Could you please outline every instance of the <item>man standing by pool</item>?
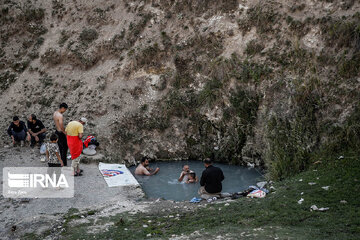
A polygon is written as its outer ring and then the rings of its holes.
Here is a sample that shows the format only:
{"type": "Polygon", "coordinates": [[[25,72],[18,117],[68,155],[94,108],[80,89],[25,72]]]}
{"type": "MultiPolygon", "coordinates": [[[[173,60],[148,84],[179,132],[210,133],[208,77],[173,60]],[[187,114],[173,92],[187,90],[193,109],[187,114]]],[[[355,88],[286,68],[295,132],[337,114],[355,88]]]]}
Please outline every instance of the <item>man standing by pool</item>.
{"type": "Polygon", "coordinates": [[[80,176],[82,175],[80,169],[80,156],[82,152],[83,148],[83,144],[82,140],[83,134],[83,125],[87,124],[87,119],[83,117],[80,120],[76,121],[71,121],[67,126],[65,130],[65,132],[67,136],[67,141],[71,156],[72,162],[71,166],[74,170],[74,176],[80,176]]]}
{"type": "Polygon", "coordinates": [[[208,199],[212,197],[220,197],[220,194],[222,190],[222,183],[220,183],[224,180],[224,176],[223,173],[221,169],[212,165],[212,160],[210,159],[205,159],[204,161],[205,169],[202,174],[200,182],[201,187],[200,187],[198,192],[201,197],[201,198],[208,199]]]}
{"type": "Polygon", "coordinates": [[[154,170],[149,167],[149,161],[147,157],[143,157],[140,163],[136,169],[135,172],[136,175],[144,175],[149,176],[154,175],[158,173],[160,169],[158,168],[157,168],[154,170]]]}
{"type": "Polygon", "coordinates": [[[68,108],[68,105],[65,103],[61,103],[58,110],[53,114],[53,117],[56,129],[55,133],[58,135],[58,144],[61,158],[63,162],[64,166],[67,166],[67,153],[68,149],[67,140],[65,133],[64,121],[63,114],[68,108]]]}

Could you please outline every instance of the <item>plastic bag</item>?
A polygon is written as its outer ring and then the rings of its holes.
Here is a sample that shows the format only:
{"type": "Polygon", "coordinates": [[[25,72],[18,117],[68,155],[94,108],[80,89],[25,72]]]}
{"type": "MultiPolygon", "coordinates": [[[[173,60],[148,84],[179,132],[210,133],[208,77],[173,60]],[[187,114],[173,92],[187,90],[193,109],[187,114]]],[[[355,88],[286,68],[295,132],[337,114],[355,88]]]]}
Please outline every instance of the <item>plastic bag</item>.
{"type": "Polygon", "coordinates": [[[45,154],[46,152],[46,145],[47,144],[43,143],[40,148],[40,154],[45,154]]]}
{"type": "Polygon", "coordinates": [[[256,198],[263,198],[267,195],[266,194],[264,191],[260,190],[254,190],[248,194],[247,197],[256,198]]]}

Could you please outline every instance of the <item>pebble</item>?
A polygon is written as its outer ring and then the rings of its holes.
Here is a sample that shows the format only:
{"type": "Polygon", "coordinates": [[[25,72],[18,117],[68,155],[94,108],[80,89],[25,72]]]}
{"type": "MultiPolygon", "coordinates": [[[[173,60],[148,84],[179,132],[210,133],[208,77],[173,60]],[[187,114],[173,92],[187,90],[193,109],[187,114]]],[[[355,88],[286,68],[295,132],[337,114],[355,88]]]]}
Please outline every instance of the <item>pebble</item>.
{"type": "Polygon", "coordinates": [[[150,237],[151,237],[151,233],[150,233],[145,236],[150,237]]]}
{"type": "Polygon", "coordinates": [[[326,186],[322,187],[322,189],[327,190],[329,190],[329,186],[326,186]]]}
{"type": "Polygon", "coordinates": [[[223,205],[225,206],[229,206],[231,204],[227,203],[225,204],[223,205]]]}
{"type": "Polygon", "coordinates": [[[149,226],[145,224],[144,223],[143,227],[146,228],[149,226]]]}
{"type": "Polygon", "coordinates": [[[310,182],[307,184],[312,185],[316,185],[316,183],[314,182],[310,182]]]}
{"type": "Polygon", "coordinates": [[[341,200],[340,203],[345,204],[348,202],[345,200],[341,200]]]}

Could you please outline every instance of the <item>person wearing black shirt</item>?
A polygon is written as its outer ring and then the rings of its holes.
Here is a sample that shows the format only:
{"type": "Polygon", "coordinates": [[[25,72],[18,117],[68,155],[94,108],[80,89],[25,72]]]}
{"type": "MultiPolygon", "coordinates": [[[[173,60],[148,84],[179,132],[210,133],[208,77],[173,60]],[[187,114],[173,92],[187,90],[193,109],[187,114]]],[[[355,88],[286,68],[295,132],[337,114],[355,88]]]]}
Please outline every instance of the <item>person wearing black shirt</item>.
{"type": "Polygon", "coordinates": [[[30,135],[27,128],[26,127],[25,123],[22,121],[20,121],[18,116],[14,116],[13,118],[13,122],[11,122],[10,126],[9,126],[7,131],[8,135],[12,138],[12,142],[15,147],[16,142],[20,142],[22,147],[23,145],[24,147],[24,142],[26,139],[27,136],[29,141],[30,137],[30,135]]]}
{"type": "Polygon", "coordinates": [[[35,115],[33,114],[31,114],[28,119],[27,124],[29,130],[28,130],[31,136],[31,147],[34,147],[36,143],[39,143],[41,145],[44,140],[46,136],[46,132],[47,130],[41,121],[37,119],[35,115]]]}
{"type": "Polygon", "coordinates": [[[207,159],[203,161],[206,169],[202,172],[200,183],[201,186],[199,190],[199,194],[202,198],[207,199],[213,197],[220,197],[220,194],[222,190],[222,183],[220,183],[224,180],[224,176],[223,173],[221,169],[212,165],[212,161],[211,159],[207,159]]]}

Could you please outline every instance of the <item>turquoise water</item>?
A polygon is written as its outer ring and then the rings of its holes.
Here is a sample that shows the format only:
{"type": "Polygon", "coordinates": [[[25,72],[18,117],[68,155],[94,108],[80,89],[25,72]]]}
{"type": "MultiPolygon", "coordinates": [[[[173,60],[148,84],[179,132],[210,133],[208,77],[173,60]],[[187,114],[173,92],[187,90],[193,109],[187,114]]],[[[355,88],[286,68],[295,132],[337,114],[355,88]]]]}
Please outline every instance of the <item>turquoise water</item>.
{"type": "MultiPolygon", "coordinates": [[[[205,167],[201,161],[174,161],[170,162],[160,162],[150,163],[150,167],[154,169],[159,166],[160,171],[157,175],[151,176],[142,176],[134,175],[142,187],[147,196],[152,199],[162,198],[168,200],[182,201],[185,200],[187,201],[194,197],[199,197],[197,191],[200,186],[199,182],[191,184],[181,183],[177,181],[182,170],[183,165],[188,164],[191,170],[195,171],[200,181],[201,174],[205,167]]],[[[221,164],[217,163],[213,165],[222,169],[225,179],[222,183],[223,187],[223,192],[227,192],[229,193],[242,191],[246,189],[251,185],[254,185],[263,179],[261,175],[257,169],[244,167],[221,164]]],[[[129,168],[133,175],[136,167],[134,166],[129,168]]]]}

